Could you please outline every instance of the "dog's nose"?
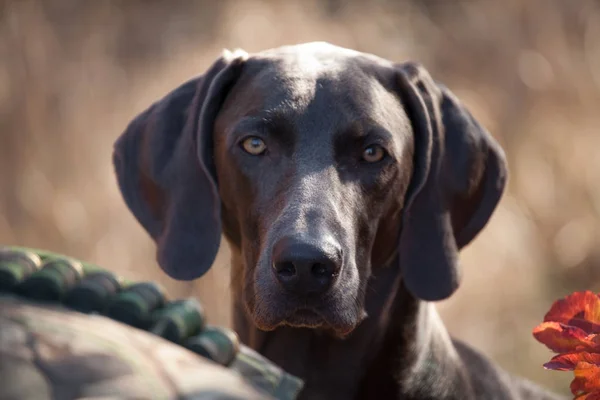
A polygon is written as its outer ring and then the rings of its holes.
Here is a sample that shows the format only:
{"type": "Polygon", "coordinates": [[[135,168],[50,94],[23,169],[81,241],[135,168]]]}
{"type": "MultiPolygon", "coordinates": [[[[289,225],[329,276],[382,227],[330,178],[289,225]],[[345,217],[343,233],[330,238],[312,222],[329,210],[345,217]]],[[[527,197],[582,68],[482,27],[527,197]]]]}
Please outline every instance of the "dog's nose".
{"type": "Polygon", "coordinates": [[[316,294],[323,293],[331,287],[341,267],[342,258],[340,246],[331,242],[327,241],[318,245],[307,243],[293,238],[285,237],[275,243],[272,254],[273,265],[273,272],[280,283],[286,290],[302,295],[316,294]]]}

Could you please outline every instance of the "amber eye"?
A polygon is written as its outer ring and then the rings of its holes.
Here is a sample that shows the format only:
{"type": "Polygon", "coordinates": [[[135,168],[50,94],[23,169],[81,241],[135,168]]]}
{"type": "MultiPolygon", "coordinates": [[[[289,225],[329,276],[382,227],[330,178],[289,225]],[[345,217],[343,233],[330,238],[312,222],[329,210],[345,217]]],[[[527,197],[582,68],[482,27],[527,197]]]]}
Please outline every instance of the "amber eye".
{"type": "Polygon", "coordinates": [[[264,153],[267,149],[266,145],[263,140],[255,136],[251,136],[243,140],[241,144],[242,148],[248,153],[252,155],[260,155],[264,153]]]}
{"type": "Polygon", "coordinates": [[[364,161],[371,163],[379,162],[384,158],[386,153],[382,146],[376,145],[372,145],[365,148],[362,154],[362,157],[364,161]]]}

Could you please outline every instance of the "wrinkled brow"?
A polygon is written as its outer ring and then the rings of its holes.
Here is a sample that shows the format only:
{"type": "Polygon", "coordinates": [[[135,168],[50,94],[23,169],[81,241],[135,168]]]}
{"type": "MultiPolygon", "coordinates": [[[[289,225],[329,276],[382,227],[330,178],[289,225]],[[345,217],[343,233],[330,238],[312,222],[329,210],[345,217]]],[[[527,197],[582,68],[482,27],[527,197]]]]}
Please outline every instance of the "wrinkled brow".
{"type": "Polygon", "coordinates": [[[293,127],[290,118],[284,113],[278,111],[276,112],[269,112],[265,113],[261,112],[260,115],[243,117],[238,123],[231,127],[231,134],[235,135],[248,134],[253,132],[267,134],[276,134],[280,132],[289,130],[293,127]]]}

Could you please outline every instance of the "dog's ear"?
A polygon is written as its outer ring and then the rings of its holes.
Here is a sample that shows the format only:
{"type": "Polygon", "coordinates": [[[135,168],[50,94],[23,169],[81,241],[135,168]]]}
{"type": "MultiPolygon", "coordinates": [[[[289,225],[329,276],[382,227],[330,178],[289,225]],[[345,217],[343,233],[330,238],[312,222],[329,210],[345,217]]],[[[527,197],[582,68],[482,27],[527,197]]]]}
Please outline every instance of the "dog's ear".
{"type": "Polygon", "coordinates": [[[214,171],[212,148],[213,123],[227,93],[239,74],[247,55],[239,50],[235,53],[226,52],[212,65],[206,73],[183,84],[152,105],[133,120],[115,144],[113,159],[119,186],[125,202],[136,218],[157,244],[157,260],[162,269],[174,279],[189,280],[202,276],[211,266],[219,249],[221,237],[221,220],[220,199],[214,171]]]}
{"type": "Polygon", "coordinates": [[[457,289],[460,279],[458,260],[458,251],[469,243],[485,226],[501,198],[507,179],[507,167],[503,151],[490,135],[447,88],[435,82],[423,67],[414,63],[398,65],[399,75],[400,95],[412,124],[415,144],[413,176],[409,186],[404,208],[399,247],[400,266],[405,284],[412,294],[423,300],[433,301],[447,298],[457,289]]]}

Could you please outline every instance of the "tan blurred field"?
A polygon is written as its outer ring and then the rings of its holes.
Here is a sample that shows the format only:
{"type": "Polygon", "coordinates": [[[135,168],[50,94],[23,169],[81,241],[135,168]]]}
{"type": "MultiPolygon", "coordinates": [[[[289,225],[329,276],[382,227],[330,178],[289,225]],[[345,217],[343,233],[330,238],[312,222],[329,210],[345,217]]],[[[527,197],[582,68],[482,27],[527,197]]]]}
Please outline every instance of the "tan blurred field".
{"type": "Polygon", "coordinates": [[[456,295],[438,305],[451,332],[473,344],[508,369],[566,393],[572,374],[544,371],[541,366],[551,355],[530,333],[554,300],[572,291],[588,289],[600,291],[600,25],[600,2],[591,0],[419,1],[258,1],[124,1],[0,1],[0,242],[50,249],[98,263],[131,278],[159,280],[176,296],[196,295],[204,301],[213,323],[229,324],[228,251],[223,248],[213,269],[200,282],[180,283],[165,278],[154,261],[154,246],[124,205],[112,173],[111,146],[131,118],[188,77],[203,72],[224,47],[256,51],[284,44],[324,40],[398,61],[411,59],[423,62],[433,75],[454,90],[501,143],[509,158],[511,177],[508,191],[488,227],[463,254],[464,284],[456,295]]]}

